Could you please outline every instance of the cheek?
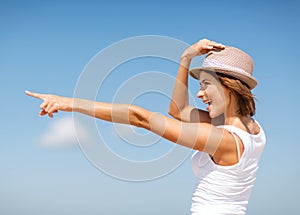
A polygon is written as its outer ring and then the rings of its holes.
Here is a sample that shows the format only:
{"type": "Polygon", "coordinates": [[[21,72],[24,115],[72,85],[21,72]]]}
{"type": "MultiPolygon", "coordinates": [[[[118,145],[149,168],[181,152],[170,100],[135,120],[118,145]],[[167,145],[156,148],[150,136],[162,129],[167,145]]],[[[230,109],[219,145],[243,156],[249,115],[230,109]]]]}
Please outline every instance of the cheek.
{"type": "Polygon", "coordinates": [[[215,86],[213,90],[212,88],[211,96],[212,95],[213,100],[219,104],[224,104],[226,103],[224,91],[223,90],[216,87],[215,86]]]}
{"type": "Polygon", "coordinates": [[[209,86],[205,91],[208,97],[213,100],[215,104],[222,105],[222,103],[225,107],[226,102],[227,102],[225,98],[226,98],[225,95],[226,92],[224,90],[221,86],[218,86],[213,84],[209,86]]]}
{"type": "Polygon", "coordinates": [[[220,93],[215,94],[214,99],[215,106],[218,111],[219,113],[219,111],[224,112],[228,104],[225,98],[225,94],[224,96],[223,92],[218,92],[220,93]]]}
{"type": "Polygon", "coordinates": [[[216,101],[217,99],[218,103],[226,105],[224,104],[226,104],[226,100],[224,94],[220,93],[217,95],[216,101]]]}

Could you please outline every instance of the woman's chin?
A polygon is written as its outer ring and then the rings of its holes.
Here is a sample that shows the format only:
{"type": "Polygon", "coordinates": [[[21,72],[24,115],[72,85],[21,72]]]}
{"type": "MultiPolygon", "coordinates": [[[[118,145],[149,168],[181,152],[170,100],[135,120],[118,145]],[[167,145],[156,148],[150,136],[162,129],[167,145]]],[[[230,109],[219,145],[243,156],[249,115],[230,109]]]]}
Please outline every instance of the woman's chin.
{"type": "Polygon", "coordinates": [[[209,115],[211,119],[213,119],[219,116],[212,111],[209,111],[209,115]]]}
{"type": "Polygon", "coordinates": [[[213,111],[211,111],[210,110],[209,115],[211,119],[215,119],[220,117],[224,114],[222,113],[217,113],[213,111]]]}

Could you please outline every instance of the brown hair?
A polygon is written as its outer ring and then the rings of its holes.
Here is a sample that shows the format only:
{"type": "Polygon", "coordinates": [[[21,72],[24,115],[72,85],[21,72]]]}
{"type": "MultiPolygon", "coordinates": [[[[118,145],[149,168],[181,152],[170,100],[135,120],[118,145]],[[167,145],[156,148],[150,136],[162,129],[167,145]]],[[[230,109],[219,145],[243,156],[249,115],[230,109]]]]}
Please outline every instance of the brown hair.
{"type": "Polygon", "coordinates": [[[249,88],[246,84],[239,80],[233,77],[230,77],[223,74],[217,74],[218,77],[222,85],[227,88],[230,92],[232,92],[237,99],[238,104],[240,108],[237,112],[239,114],[243,116],[254,116],[255,114],[255,105],[254,96],[249,88]]]}

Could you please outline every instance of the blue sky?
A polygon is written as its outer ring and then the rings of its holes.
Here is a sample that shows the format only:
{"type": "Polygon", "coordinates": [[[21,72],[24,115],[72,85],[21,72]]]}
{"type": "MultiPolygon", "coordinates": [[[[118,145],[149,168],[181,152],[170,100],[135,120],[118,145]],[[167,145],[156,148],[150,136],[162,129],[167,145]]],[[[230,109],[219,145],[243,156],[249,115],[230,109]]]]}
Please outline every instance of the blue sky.
{"type": "MultiPolygon", "coordinates": [[[[255,62],[254,76],[260,81],[254,92],[258,100],[256,118],[265,129],[268,141],[261,161],[256,184],[248,208],[248,214],[296,214],[300,209],[298,202],[300,168],[298,128],[300,104],[298,90],[299,80],[298,63],[300,43],[299,14],[300,6],[298,1],[174,1],[136,1],[0,1],[0,51],[1,99],[0,186],[1,214],[9,215],[24,214],[50,214],[188,214],[194,183],[189,157],[170,173],[157,179],[143,182],[129,182],[112,177],[95,167],[78,145],[69,129],[59,134],[62,128],[69,128],[72,114],[59,114],[53,119],[38,117],[39,101],[26,97],[24,93],[25,89],[41,92],[72,96],[86,66],[95,55],[111,45],[132,37],[148,35],[156,35],[175,39],[184,43],[191,44],[202,38],[207,38],[243,49],[252,56],[255,62]]],[[[151,58],[131,60],[120,65],[108,76],[97,95],[98,101],[112,101],[118,92],[123,82],[144,72],[159,71],[171,77],[176,75],[176,63],[161,59],[151,58]]],[[[153,159],[172,149],[173,145],[165,141],[160,141],[149,146],[131,145],[115,134],[113,126],[107,123],[96,121],[97,126],[110,148],[118,154],[128,159],[153,159]]],[[[168,97],[161,94],[151,92],[136,98],[135,103],[151,110],[166,114],[168,103],[168,97]]],[[[198,84],[191,79],[191,93],[196,94],[198,84]]],[[[126,128],[120,128],[123,135],[133,138],[126,128]]],[[[134,131],[140,135],[146,135],[138,129],[134,131]]],[[[150,139],[156,137],[146,136],[150,139]]]]}

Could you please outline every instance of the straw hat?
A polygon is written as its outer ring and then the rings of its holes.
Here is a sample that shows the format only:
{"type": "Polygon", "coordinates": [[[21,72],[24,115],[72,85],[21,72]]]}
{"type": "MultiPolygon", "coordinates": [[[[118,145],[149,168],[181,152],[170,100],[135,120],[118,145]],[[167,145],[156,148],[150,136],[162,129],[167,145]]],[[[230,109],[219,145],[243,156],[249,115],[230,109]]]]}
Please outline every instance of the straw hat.
{"type": "Polygon", "coordinates": [[[192,77],[199,80],[200,72],[203,71],[212,71],[218,73],[224,74],[238,79],[248,85],[249,88],[252,89],[257,85],[257,81],[252,75],[254,64],[252,59],[249,55],[242,51],[233,47],[227,46],[223,49],[220,49],[211,51],[207,54],[205,59],[201,67],[192,69],[189,72],[192,77]]]}

